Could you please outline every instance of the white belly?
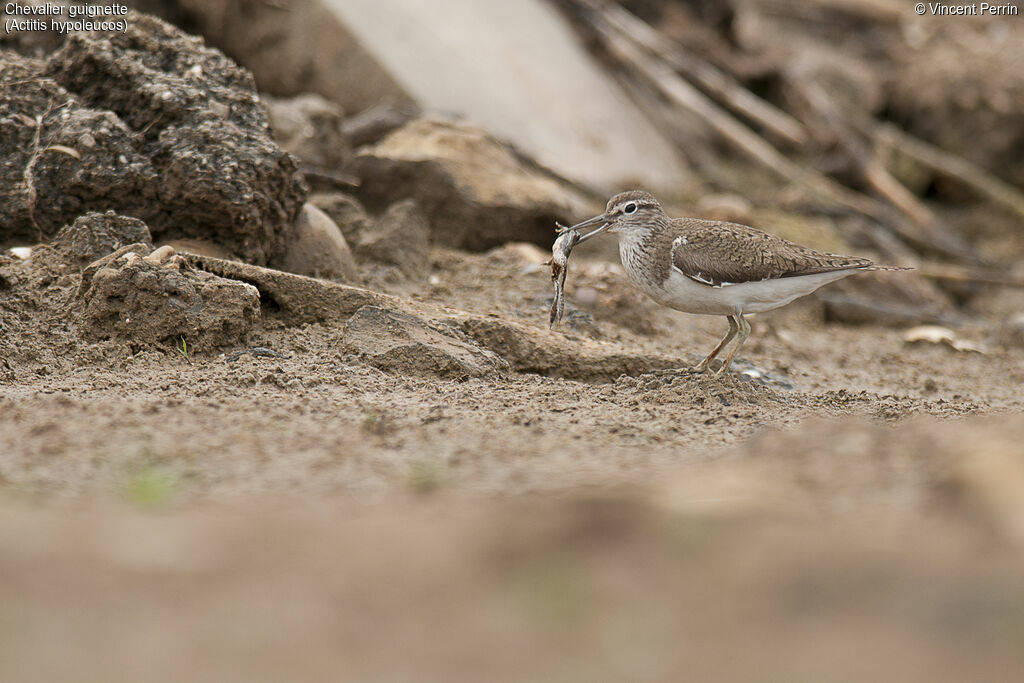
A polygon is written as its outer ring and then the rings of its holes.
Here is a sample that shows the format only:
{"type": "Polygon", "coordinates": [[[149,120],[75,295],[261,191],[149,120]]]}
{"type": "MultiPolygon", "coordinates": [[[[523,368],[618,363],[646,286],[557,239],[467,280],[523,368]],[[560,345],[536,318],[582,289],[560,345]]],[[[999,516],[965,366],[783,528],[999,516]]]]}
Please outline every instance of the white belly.
{"type": "Polygon", "coordinates": [[[660,304],[687,313],[718,315],[731,315],[763,312],[783,306],[802,296],[809,294],[824,285],[856,273],[855,269],[726,285],[714,287],[696,282],[673,268],[661,288],[652,285],[641,279],[631,277],[632,281],[660,304]]]}

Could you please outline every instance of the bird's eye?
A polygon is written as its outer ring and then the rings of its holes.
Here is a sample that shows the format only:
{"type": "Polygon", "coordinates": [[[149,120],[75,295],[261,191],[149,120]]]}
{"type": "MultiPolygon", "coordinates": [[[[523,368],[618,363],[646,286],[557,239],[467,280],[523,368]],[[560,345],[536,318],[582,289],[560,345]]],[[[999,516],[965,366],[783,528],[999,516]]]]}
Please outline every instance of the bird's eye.
{"type": "Polygon", "coordinates": [[[629,203],[624,206],[623,211],[626,214],[631,214],[635,213],[637,209],[637,205],[634,203],[629,203]]]}

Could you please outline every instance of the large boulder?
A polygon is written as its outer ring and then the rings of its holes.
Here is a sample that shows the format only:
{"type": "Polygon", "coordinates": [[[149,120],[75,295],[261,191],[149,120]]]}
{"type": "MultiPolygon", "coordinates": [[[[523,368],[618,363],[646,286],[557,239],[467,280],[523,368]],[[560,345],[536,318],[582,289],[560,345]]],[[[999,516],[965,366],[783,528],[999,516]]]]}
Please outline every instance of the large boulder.
{"type": "Polygon", "coordinates": [[[157,240],[187,237],[212,239],[242,258],[257,263],[270,263],[282,255],[307,192],[294,159],[271,140],[267,118],[250,74],[217,51],[154,17],[130,12],[127,33],[89,32],[68,35],[61,47],[44,61],[4,53],[4,87],[0,88],[0,144],[8,152],[0,163],[0,184],[7,198],[0,206],[1,240],[33,240],[48,237],[86,211],[112,209],[145,221],[157,240]]]}

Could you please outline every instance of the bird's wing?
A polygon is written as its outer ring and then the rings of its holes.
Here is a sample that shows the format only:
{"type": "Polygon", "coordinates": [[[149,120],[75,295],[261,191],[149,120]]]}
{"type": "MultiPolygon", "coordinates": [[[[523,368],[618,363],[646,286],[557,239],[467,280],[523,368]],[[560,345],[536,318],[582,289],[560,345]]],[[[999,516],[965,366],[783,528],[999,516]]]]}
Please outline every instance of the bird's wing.
{"type": "Polygon", "coordinates": [[[713,221],[690,219],[683,224],[672,242],[672,267],[694,281],[713,287],[718,287],[747,282],[870,267],[873,263],[868,259],[844,256],[817,251],[743,225],[713,221]]]}

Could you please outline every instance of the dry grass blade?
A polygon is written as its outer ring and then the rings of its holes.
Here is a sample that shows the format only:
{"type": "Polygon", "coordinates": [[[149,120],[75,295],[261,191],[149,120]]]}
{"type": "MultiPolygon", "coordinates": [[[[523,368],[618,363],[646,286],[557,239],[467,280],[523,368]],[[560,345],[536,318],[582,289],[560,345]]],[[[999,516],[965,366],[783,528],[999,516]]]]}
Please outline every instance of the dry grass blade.
{"type": "Polygon", "coordinates": [[[50,145],[43,149],[42,152],[51,151],[59,152],[72,157],[78,160],[82,159],[81,153],[76,149],[63,145],[50,145]]]}

